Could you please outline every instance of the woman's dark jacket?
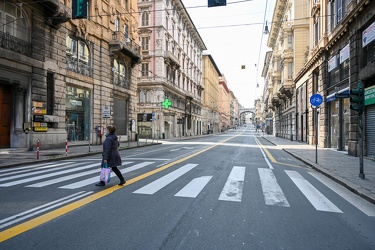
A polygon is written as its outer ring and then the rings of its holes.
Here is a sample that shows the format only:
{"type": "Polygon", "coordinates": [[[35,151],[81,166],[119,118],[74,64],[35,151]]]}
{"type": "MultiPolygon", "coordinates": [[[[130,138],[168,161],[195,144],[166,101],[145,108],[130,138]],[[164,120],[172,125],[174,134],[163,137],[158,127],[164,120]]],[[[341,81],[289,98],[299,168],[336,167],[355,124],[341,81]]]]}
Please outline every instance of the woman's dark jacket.
{"type": "Polygon", "coordinates": [[[119,144],[117,135],[115,134],[109,134],[106,138],[103,144],[103,161],[107,160],[108,167],[114,167],[121,166],[122,162],[121,158],[119,154],[118,149],[119,144]]]}

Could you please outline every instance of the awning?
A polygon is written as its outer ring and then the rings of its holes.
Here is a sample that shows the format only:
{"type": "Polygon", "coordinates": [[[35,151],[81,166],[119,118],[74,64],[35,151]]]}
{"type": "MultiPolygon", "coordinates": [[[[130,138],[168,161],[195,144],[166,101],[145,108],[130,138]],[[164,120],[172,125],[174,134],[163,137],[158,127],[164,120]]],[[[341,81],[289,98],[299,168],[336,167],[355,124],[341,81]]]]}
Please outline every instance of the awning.
{"type": "Polygon", "coordinates": [[[347,87],[345,88],[340,90],[327,96],[326,98],[326,102],[330,102],[338,98],[345,98],[349,97],[350,93],[349,87],[347,87]]]}

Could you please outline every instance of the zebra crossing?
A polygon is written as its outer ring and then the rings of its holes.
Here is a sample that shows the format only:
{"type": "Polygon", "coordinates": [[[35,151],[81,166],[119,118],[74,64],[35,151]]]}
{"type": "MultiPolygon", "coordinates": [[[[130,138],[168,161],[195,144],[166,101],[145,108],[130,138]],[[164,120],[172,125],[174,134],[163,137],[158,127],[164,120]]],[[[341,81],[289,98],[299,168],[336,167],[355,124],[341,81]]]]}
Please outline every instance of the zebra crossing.
{"type": "MultiPolygon", "coordinates": [[[[7,188],[19,185],[23,185],[28,188],[40,188],[57,184],[59,189],[68,189],[72,190],[82,188],[93,184],[98,181],[98,169],[101,163],[94,163],[82,166],[82,163],[69,161],[63,162],[34,165],[12,169],[8,169],[0,170],[0,188],[7,188]],[[64,185],[59,186],[62,182],[64,185]]],[[[319,211],[337,213],[344,213],[340,209],[303,176],[299,172],[292,170],[284,170],[285,176],[291,180],[295,186],[315,209],[319,211]]],[[[257,168],[257,172],[260,182],[260,186],[263,196],[265,204],[271,206],[291,207],[287,197],[279,183],[272,169],[266,168],[257,168]]],[[[218,194],[218,201],[235,202],[242,202],[243,198],[243,191],[246,190],[246,174],[250,169],[243,166],[233,166],[222,188],[218,194]]],[[[338,184],[320,174],[313,172],[309,172],[310,176],[322,183],[331,190],[369,216],[375,216],[375,206],[354,194],[338,184]]],[[[141,194],[146,195],[153,195],[193,170],[200,164],[188,163],[133,191],[132,194],[137,195],[141,194]]],[[[173,194],[176,197],[195,198],[209,185],[215,173],[214,171],[211,175],[207,175],[194,177],[189,183],[182,187],[177,193],[173,194]]],[[[119,169],[124,174],[147,167],[151,167],[155,162],[151,161],[136,162],[132,161],[123,161],[124,168],[119,169]]]]}

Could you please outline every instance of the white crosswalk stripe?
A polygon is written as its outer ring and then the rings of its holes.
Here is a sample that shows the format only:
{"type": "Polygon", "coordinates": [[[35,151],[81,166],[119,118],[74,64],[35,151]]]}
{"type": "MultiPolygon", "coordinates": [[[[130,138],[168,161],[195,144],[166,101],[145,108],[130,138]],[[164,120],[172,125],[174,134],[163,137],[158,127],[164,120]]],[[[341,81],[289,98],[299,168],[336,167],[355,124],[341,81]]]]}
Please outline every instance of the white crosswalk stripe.
{"type": "Polygon", "coordinates": [[[180,168],[168,174],[137,190],[132,193],[143,194],[153,194],[155,193],[172,182],[197,166],[199,164],[186,164],[180,168]]]}
{"type": "Polygon", "coordinates": [[[342,211],[337,207],[320,192],[312,185],[297,172],[295,171],[285,170],[286,173],[305,196],[314,207],[319,211],[342,213],[342,211]]]}
{"type": "Polygon", "coordinates": [[[271,169],[259,168],[258,167],[258,171],[261,182],[264,197],[266,205],[275,205],[279,206],[290,207],[289,203],[286,198],[273,173],[271,169]]]}
{"type": "MultiPolygon", "coordinates": [[[[90,185],[94,183],[99,181],[99,176],[97,176],[77,182],[67,185],[59,187],[59,188],[64,189],[75,189],[80,188],[85,186],[90,185]]],[[[130,168],[127,168],[125,169],[119,171],[124,174],[125,173],[136,170],[151,164],[155,162],[144,162],[135,165],[130,168]]],[[[99,174],[99,169],[98,172],[99,174]]],[[[111,175],[112,177],[112,172],[111,175]]]]}
{"type": "Polygon", "coordinates": [[[194,179],[189,183],[182,189],[177,193],[176,192],[175,196],[182,197],[196,198],[198,195],[208,183],[212,178],[214,176],[204,176],[194,179]]]}
{"type": "Polygon", "coordinates": [[[219,197],[219,200],[241,202],[242,197],[242,193],[244,181],[245,173],[245,167],[241,167],[235,166],[232,170],[222,191],[219,197]]]}

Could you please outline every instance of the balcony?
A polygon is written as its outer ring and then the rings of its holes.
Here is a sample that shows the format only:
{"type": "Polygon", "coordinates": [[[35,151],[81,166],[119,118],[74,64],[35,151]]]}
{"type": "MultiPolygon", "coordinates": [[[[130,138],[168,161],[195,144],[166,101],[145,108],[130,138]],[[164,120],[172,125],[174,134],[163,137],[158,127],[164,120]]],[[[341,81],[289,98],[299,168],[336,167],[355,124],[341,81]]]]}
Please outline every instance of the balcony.
{"type": "Polygon", "coordinates": [[[1,31],[0,32],[0,47],[9,50],[25,55],[29,57],[31,56],[32,47],[30,43],[16,37],[12,36],[7,32],[5,33],[1,31]]]}
{"type": "Polygon", "coordinates": [[[289,79],[285,80],[279,89],[279,93],[280,93],[290,99],[292,97],[294,90],[294,84],[292,79],[289,79]]]}
{"type": "Polygon", "coordinates": [[[47,0],[45,1],[40,1],[42,6],[44,6],[45,10],[45,20],[47,24],[55,28],[57,27],[61,24],[66,22],[70,20],[72,16],[72,10],[58,0],[47,0]]]}
{"type": "Polygon", "coordinates": [[[123,32],[119,31],[115,31],[112,35],[112,39],[109,43],[109,47],[110,53],[111,56],[115,55],[119,55],[121,53],[125,54],[131,58],[131,67],[133,67],[141,61],[141,57],[140,46],[128,38],[127,38],[123,32]]]}
{"type": "Polygon", "coordinates": [[[164,52],[164,57],[167,64],[174,65],[177,69],[180,68],[180,63],[178,58],[171,52],[167,51],[168,52],[164,52]]]}

